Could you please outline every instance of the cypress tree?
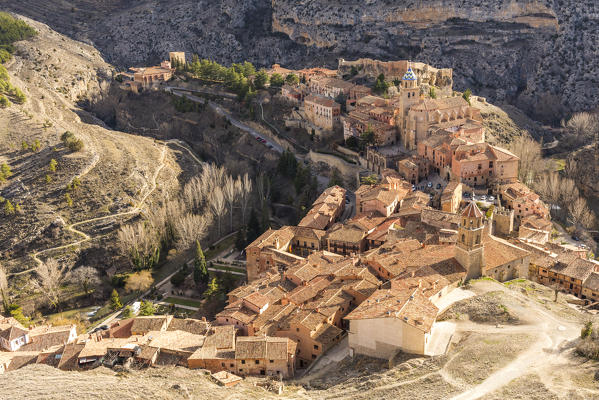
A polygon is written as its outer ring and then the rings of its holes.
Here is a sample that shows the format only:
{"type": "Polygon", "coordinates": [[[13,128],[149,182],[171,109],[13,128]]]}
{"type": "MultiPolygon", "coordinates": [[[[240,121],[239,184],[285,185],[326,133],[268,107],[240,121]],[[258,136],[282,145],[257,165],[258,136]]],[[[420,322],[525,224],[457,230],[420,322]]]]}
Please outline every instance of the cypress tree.
{"type": "Polygon", "coordinates": [[[209,274],[207,268],[205,257],[199,241],[196,241],[196,254],[194,260],[194,280],[196,284],[207,283],[209,279],[209,274]]]}

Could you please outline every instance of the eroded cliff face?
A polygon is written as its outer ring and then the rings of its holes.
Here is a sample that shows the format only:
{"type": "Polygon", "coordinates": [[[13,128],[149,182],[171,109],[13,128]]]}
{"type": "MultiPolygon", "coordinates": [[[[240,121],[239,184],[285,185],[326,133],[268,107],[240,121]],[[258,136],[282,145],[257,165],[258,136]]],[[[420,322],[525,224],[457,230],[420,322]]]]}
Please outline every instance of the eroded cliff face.
{"type": "Polygon", "coordinates": [[[439,68],[453,68],[454,87],[458,90],[470,89],[496,102],[508,102],[539,118],[549,121],[559,119],[565,111],[589,109],[599,103],[599,3],[595,0],[245,0],[141,0],[134,2],[122,0],[93,1],[89,0],[66,0],[59,3],[36,0],[0,0],[0,5],[51,24],[60,31],[94,43],[112,63],[126,66],[159,61],[168,51],[181,50],[226,63],[248,60],[266,66],[276,62],[293,67],[313,65],[336,67],[338,58],[349,60],[366,57],[384,60],[411,59],[428,63],[439,68]]]}

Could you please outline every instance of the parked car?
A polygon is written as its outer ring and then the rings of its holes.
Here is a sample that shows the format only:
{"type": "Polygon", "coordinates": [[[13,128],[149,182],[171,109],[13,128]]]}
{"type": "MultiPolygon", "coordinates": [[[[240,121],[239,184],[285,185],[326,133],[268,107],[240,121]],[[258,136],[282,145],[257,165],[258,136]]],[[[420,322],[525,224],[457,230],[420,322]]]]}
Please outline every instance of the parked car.
{"type": "Polygon", "coordinates": [[[255,139],[258,141],[262,140],[261,139],[261,138],[257,136],[255,139]]]}
{"type": "Polygon", "coordinates": [[[481,197],[480,195],[480,200],[482,201],[486,201],[487,199],[486,195],[482,195],[481,197]]]}
{"type": "Polygon", "coordinates": [[[412,185],[412,191],[415,191],[416,189],[416,187],[413,183],[412,185]]]}
{"type": "Polygon", "coordinates": [[[428,182],[427,185],[428,188],[432,188],[432,182],[428,182]]]}
{"type": "Polygon", "coordinates": [[[463,195],[464,198],[470,198],[470,192],[464,192],[463,195]]]}
{"type": "Polygon", "coordinates": [[[437,190],[441,189],[442,186],[441,183],[438,183],[436,186],[436,188],[437,190]]]}
{"type": "Polygon", "coordinates": [[[490,202],[494,202],[495,199],[494,196],[488,196],[487,200],[490,202]]]}

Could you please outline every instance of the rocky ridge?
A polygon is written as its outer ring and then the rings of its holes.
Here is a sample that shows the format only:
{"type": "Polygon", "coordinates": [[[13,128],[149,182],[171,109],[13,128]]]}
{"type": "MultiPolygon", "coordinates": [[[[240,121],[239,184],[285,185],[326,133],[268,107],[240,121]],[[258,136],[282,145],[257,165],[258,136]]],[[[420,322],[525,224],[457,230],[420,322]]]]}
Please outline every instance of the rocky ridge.
{"type": "Polygon", "coordinates": [[[453,69],[456,90],[469,89],[496,102],[508,102],[541,119],[555,122],[568,111],[588,109],[599,104],[598,80],[596,67],[599,56],[599,6],[595,0],[425,0],[374,0],[362,1],[282,0],[212,1],[170,0],[111,1],[65,0],[50,3],[38,0],[24,0],[17,3],[5,0],[0,5],[48,23],[60,31],[95,44],[111,63],[124,66],[158,61],[169,51],[179,49],[225,63],[247,60],[266,66],[276,62],[293,67],[319,64],[335,67],[339,58],[350,60],[365,57],[387,60],[411,59],[426,62],[438,67],[453,69]]]}

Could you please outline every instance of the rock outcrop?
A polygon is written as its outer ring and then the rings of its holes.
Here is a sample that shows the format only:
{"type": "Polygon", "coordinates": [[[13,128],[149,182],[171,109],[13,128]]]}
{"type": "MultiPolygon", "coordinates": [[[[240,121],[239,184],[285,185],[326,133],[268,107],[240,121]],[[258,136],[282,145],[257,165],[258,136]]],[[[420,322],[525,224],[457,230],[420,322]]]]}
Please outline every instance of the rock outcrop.
{"type": "Polygon", "coordinates": [[[339,58],[353,60],[363,57],[385,60],[411,59],[454,70],[454,87],[458,90],[468,89],[495,102],[509,102],[545,121],[558,120],[565,111],[583,110],[599,104],[598,76],[599,42],[599,6],[595,0],[368,0],[361,1],[289,0],[141,0],[134,2],[122,0],[93,1],[87,0],[70,0],[55,2],[36,0],[4,1],[4,7],[46,22],[60,31],[94,43],[110,62],[125,66],[157,61],[171,50],[183,50],[226,63],[248,59],[265,67],[275,62],[294,67],[318,64],[335,67],[339,58]]]}

